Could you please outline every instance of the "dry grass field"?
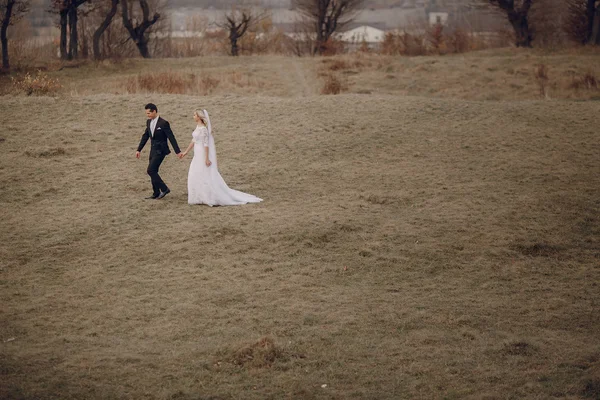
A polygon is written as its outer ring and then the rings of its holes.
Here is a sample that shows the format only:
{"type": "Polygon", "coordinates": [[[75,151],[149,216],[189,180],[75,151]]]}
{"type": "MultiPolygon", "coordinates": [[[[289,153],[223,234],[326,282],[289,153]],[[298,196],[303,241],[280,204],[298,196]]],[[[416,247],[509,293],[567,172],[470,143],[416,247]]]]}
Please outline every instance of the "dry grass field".
{"type": "MultiPolygon", "coordinates": [[[[130,95],[156,92],[208,96],[308,97],[319,94],[331,75],[342,84],[345,93],[411,96],[472,100],[529,100],[542,99],[600,100],[600,49],[574,49],[551,54],[540,50],[501,49],[445,56],[402,57],[360,53],[326,58],[301,58],[280,56],[212,57],[159,60],[126,59],[119,62],[109,61],[97,64],[71,65],[53,64],[46,66],[48,77],[58,79],[63,87],[59,94],[73,97],[100,94],[130,95]],[[540,77],[538,71],[541,66],[545,67],[547,77],[540,77]]],[[[0,94],[10,92],[10,78],[0,76],[0,94]]]]}
{"type": "Polygon", "coordinates": [[[0,399],[600,399],[600,106],[598,89],[569,87],[573,74],[600,74],[597,54],[539,54],[505,50],[452,57],[395,58],[370,56],[317,59],[263,57],[136,61],[47,71],[64,86],[56,96],[3,95],[0,99],[0,218],[0,399]],[[264,198],[261,204],[232,207],[188,206],[186,190],[188,159],[166,158],[161,174],[173,192],[161,201],[143,200],[151,191],[144,158],[136,161],[134,153],[145,123],[143,104],[155,101],[162,116],[170,121],[181,147],[187,146],[193,127],[192,110],[202,106],[211,112],[221,173],[230,186],[264,198]],[[172,89],[174,76],[197,85],[178,94],[146,93],[140,76],[163,72],[172,89]],[[319,95],[323,80],[330,72],[339,74],[347,90],[339,95],[319,95]],[[549,94],[541,98],[533,71],[542,62],[549,67],[549,94]]]}

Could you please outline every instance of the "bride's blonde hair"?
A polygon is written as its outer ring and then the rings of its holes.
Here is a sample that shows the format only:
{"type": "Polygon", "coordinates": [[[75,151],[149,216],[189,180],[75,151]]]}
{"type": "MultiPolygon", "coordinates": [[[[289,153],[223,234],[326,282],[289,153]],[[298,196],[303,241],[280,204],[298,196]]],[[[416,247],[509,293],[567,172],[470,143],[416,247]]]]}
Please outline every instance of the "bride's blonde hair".
{"type": "Polygon", "coordinates": [[[194,112],[202,121],[205,126],[207,125],[207,121],[206,117],[203,112],[204,111],[199,110],[195,110],[194,112]]]}

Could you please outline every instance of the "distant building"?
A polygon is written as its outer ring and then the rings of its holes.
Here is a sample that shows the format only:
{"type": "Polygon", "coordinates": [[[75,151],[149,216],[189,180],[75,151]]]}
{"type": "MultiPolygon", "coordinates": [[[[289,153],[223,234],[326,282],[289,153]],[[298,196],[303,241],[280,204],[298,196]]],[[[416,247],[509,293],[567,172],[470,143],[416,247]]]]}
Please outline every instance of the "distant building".
{"type": "Polygon", "coordinates": [[[359,43],[365,42],[369,44],[379,43],[383,41],[385,37],[385,31],[367,25],[363,25],[344,32],[339,35],[339,39],[345,42],[352,43],[359,43]]]}
{"type": "Polygon", "coordinates": [[[369,48],[376,48],[385,38],[385,31],[368,25],[362,25],[341,33],[340,33],[335,37],[345,43],[347,50],[351,51],[359,48],[365,45],[369,48]]]}
{"type": "Polygon", "coordinates": [[[429,12],[428,15],[429,25],[438,25],[436,24],[446,25],[448,21],[449,12],[438,11],[434,11],[436,12],[429,12]]]}

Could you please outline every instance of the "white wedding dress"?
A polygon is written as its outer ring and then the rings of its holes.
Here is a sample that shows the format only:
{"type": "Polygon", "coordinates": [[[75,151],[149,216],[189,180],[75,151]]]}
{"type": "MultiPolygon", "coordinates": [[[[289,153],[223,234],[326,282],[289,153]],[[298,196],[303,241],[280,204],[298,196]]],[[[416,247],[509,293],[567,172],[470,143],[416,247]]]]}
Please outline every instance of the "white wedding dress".
{"type": "Polygon", "coordinates": [[[211,206],[218,206],[237,205],[260,202],[262,199],[252,195],[229,188],[219,173],[214,139],[212,135],[210,121],[208,118],[208,113],[204,110],[208,123],[208,128],[203,126],[199,126],[193,131],[192,135],[194,143],[194,156],[191,162],[188,175],[188,204],[205,204],[211,206]],[[213,163],[209,166],[205,165],[205,147],[209,147],[209,160],[213,163]]]}

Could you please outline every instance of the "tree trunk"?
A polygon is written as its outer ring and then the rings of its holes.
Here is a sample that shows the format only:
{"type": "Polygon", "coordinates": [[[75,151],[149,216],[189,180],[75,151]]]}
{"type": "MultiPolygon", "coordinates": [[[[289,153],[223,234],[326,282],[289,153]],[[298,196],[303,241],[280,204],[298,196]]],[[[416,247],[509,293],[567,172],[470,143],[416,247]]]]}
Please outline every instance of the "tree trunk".
{"type": "Polygon", "coordinates": [[[8,49],[8,42],[6,30],[3,23],[1,33],[2,57],[2,69],[5,70],[9,70],[10,68],[8,49]]]}
{"type": "Polygon", "coordinates": [[[317,34],[314,53],[313,55],[317,54],[322,55],[325,49],[325,42],[326,40],[324,32],[324,27],[325,23],[324,19],[326,10],[320,12],[319,18],[317,22],[317,34]]]}
{"type": "Polygon", "coordinates": [[[136,43],[137,46],[141,56],[144,58],[151,58],[148,47],[148,41],[143,34],[136,43]]]}
{"type": "Polygon", "coordinates": [[[327,48],[326,44],[327,40],[322,39],[318,41],[317,41],[315,54],[323,55],[326,52],[327,48]]]}
{"type": "Polygon", "coordinates": [[[3,17],[2,24],[0,30],[0,39],[2,47],[2,68],[7,71],[10,67],[9,59],[8,46],[7,29],[10,24],[10,20],[12,15],[12,11],[14,4],[14,0],[12,1],[9,0],[6,5],[5,13],[3,17]]]}
{"type": "Polygon", "coordinates": [[[81,48],[82,52],[81,54],[82,58],[87,59],[89,55],[89,45],[87,32],[85,24],[85,18],[81,20],[82,43],[82,47],[81,48]]]}
{"type": "Polygon", "coordinates": [[[230,37],[231,51],[232,56],[238,56],[239,52],[238,51],[237,38],[234,38],[230,37]]]}
{"type": "Polygon", "coordinates": [[[143,58],[150,58],[150,55],[148,47],[148,40],[144,32],[153,25],[160,18],[160,14],[155,13],[151,21],[149,18],[149,8],[146,0],[138,0],[143,13],[143,19],[141,23],[135,27],[133,25],[129,17],[129,12],[127,0],[121,0],[122,10],[122,16],[123,24],[129,33],[131,38],[137,46],[140,53],[143,58]]]}
{"type": "Polygon", "coordinates": [[[102,35],[111,23],[113,18],[116,14],[117,10],[118,0],[112,0],[111,8],[109,12],[102,23],[94,33],[93,38],[93,47],[94,59],[99,60],[103,57],[100,50],[100,39],[102,35]]]}
{"type": "Polygon", "coordinates": [[[596,10],[595,4],[596,0],[586,0],[586,8],[585,13],[587,25],[586,28],[586,38],[585,42],[593,45],[593,35],[594,25],[596,10]]]}
{"type": "Polygon", "coordinates": [[[111,58],[113,55],[111,45],[112,41],[113,43],[112,36],[112,29],[110,25],[106,30],[105,32],[102,36],[102,41],[103,53],[105,57],[111,58]]]}
{"type": "Polygon", "coordinates": [[[68,58],[67,45],[67,24],[68,10],[60,10],[60,55],[63,60],[68,58]]]}
{"type": "Polygon", "coordinates": [[[78,58],[78,43],[77,20],[77,7],[71,7],[68,14],[69,18],[69,23],[70,35],[68,57],[69,60],[78,58]]]}
{"type": "Polygon", "coordinates": [[[322,23],[319,23],[317,30],[317,35],[314,47],[313,54],[314,55],[318,54],[321,55],[323,54],[325,47],[325,41],[322,27],[322,23]]]}
{"type": "Polygon", "coordinates": [[[588,43],[592,45],[600,46],[600,5],[599,8],[595,10],[592,27],[591,34],[588,43]]]}
{"type": "Polygon", "coordinates": [[[515,33],[516,39],[516,43],[515,43],[517,47],[525,47],[529,48],[533,46],[532,45],[533,36],[528,23],[528,19],[527,14],[514,11],[509,11],[508,16],[509,21],[513,27],[515,33]]]}

